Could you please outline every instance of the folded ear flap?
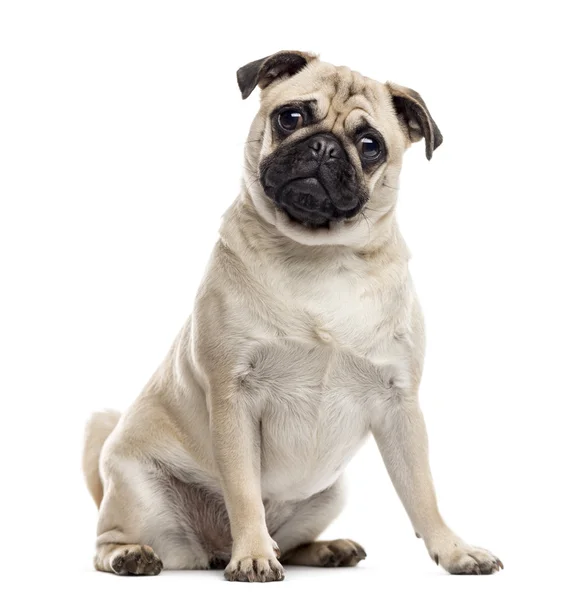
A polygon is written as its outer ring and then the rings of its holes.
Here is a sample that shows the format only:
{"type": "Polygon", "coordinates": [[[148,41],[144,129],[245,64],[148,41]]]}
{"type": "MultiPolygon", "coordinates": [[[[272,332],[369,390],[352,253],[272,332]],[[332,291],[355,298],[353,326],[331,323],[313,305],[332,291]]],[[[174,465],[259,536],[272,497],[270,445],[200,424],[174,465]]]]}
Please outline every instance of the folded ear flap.
{"type": "Polygon", "coordinates": [[[317,58],[314,54],[296,51],[281,51],[274,54],[249,63],[242,67],[237,72],[237,81],[242,94],[242,98],[246,99],[251,93],[257,85],[263,89],[279,78],[284,77],[289,77],[297,73],[311,61],[317,58]]]}
{"type": "Polygon", "coordinates": [[[426,156],[429,161],[435,149],[442,143],[443,139],[442,135],[430,114],[425,103],[419,94],[415,91],[411,89],[391,83],[387,83],[397,115],[404,125],[412,142],[418,141],[424,137],[425,141],[426,156]]]}

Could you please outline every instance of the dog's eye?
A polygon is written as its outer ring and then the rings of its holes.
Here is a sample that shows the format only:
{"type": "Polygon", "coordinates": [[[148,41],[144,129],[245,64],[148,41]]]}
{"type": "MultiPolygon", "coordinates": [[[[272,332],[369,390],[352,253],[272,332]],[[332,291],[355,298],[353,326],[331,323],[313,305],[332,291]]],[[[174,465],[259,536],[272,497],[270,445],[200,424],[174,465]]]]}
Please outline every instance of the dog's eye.
{"type": "Polygon", "coordinates": [[[278,124],[280,128],[284,131],[289,133],[294,131],[298,129],[303,126],[303,117],[301,113],[297,110],[293,109],[286,109],[279,114],[278,119],[278,124]]]}
{"type": "Polygon", "coordinates": [[[379,142],[371,136],[365,135],[358,142],[357,146],[360,153],[363,158],[368,161],[377,159],[381,153],[381,146],[379,142]]]}

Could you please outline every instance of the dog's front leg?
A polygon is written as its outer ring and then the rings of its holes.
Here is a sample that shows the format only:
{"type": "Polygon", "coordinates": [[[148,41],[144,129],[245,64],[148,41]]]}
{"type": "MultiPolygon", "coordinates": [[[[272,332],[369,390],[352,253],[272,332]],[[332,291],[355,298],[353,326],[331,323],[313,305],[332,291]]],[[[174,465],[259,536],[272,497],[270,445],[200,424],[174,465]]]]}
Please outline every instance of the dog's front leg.
{"type": "Polygon", "coordinates": [[[372,421],[372,430],[390,476],[396,490],[410,518],[417,535],[423,538],[431,558],[452,574],[490,574],[504,567],[499,559],[486,550],[468,545],[451,531],[445,524],[439,512],[429,465],[426,428],[416,395],[408,397],[404,394],[399,393],[375,415],[372,421]]]}
{"type": "Polygon", "coordinates": [[[244,397],[239,396],[237,391],[214,396],[212,404],[211,419],[212,440],[215,459],[221,476],[224,496],[229,516],[233,542],[231,559],[225,571],[226,578],[231,581],[278,581],[284,578],[283,569],[277,558],[278,548],[271,538],[267,529],[261,491],[261,455],[260,424],[259,420],[244,397]]]}

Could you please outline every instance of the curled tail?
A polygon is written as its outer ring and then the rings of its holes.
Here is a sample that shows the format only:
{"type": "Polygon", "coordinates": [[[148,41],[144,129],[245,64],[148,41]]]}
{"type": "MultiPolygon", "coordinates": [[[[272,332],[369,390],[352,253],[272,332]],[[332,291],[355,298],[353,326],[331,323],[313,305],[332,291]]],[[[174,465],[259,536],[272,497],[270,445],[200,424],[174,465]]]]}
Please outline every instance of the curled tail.
{"type": "Polygon", "coordinates": [[[99,507],[103,497],[103,486],[99,472],[99,460],[102,448],[106,440],[113,430],[118,422],[121,416],[119,412],[113,410],[94,413],[91,417],[86,426],[83,453],[82,466],[87,486],[97,506],[99,507]]]}

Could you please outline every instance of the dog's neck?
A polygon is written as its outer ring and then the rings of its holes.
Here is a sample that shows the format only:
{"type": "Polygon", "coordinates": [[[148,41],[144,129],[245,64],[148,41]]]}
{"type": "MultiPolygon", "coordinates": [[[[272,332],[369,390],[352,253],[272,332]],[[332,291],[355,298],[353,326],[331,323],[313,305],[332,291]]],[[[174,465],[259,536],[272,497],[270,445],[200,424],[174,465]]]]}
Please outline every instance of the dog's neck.
{"type": "Polygon", "coordinates": [[[408,249],[399,231],[394,210],[389,211],[385,215],[369,225],[371,235],[366,244],[356,246],[340,244],[329,244],[307,245],[287,236],[274,224],[265,219],[258,210],[245,185],[240,195],[224,215],[220,231],[221,241],[246,263],[268,259],[281,262],[283,267],[294,264],[297,269],[311,269],[317,261],[322,267],[336,269],[384,270],[385,266],[394,268],[399,265],[406,267],[409,257],[408,249]]]}

